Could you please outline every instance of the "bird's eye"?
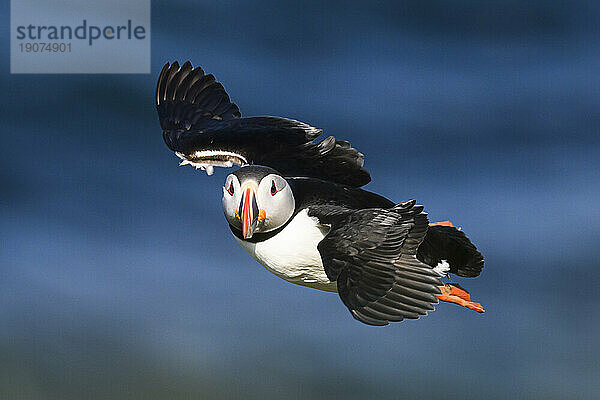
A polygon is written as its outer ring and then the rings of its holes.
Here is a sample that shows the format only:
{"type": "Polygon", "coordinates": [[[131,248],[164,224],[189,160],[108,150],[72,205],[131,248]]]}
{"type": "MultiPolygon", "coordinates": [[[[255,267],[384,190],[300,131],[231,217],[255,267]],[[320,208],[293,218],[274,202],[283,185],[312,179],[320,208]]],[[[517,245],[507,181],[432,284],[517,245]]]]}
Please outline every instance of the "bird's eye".
{"type": "Polygon", "coordinates": [[[271,195],[274,196],[277,192],[278,191],[275,185],[275,183],[273,180],[272,183],[270,191],[271,195]]]}
{"type": "Polygon", "coordinates": [[[233,182],[231,182],[229,188],[227,189],[228,193],[232,196],[234,195],[234,191],[233,182]]]}

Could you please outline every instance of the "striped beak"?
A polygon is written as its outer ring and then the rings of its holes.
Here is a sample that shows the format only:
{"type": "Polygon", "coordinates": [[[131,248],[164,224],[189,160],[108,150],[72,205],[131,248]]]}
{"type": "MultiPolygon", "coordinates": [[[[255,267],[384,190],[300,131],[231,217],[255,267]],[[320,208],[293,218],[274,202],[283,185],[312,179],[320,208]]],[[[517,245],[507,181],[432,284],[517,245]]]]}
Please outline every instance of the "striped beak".
{"type": "Polygon", "coordinates": [[[256,200],[256,191],[254,187],[250,186],[246,186],[242,191],[242,197],[238,212],[241,219],[242,227],[242,234],[244,239],[248,239],[252,237],[254,231],[258,223],[259,213],[259,209],[256,200]]]}

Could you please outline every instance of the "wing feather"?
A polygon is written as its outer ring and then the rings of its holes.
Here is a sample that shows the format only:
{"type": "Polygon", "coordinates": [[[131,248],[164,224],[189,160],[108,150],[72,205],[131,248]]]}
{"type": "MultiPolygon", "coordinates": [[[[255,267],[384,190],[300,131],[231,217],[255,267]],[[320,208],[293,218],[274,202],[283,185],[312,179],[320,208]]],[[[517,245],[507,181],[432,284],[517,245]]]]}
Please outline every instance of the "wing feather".
{"type": "Polygon", "coordinates": [[[428,230],[428,221],[422,206],[416,205],[414,201],[408,201],[387,209],[338,210],[334,212],[331,205],[323,206],[314,206],[309,209],[309,215],[318,217],[321,223],[331,224],[331,230],[318,246],[326,273],[331,280],[337,281],[339,295],[354,317],[364,323],[374,325],[384,325],[406,319],[414,319],[427,314],[438,302],[437,296],[441,283],[439,275],[428,265],[423,263],[416,258],[416,252],[428,230]]]}

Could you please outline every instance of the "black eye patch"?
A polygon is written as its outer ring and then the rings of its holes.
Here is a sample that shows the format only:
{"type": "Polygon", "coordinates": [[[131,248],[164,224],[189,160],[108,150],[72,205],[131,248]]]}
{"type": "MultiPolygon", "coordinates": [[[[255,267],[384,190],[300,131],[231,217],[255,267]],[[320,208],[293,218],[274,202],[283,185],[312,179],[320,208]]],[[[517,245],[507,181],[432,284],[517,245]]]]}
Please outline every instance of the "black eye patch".
{"type": "Polygon", "coordinates": [[[275,185],[274,179],[273,181],[272,179],[272,183],[270,191],[271,195],[274,196],[278,191],[275,185]]]}

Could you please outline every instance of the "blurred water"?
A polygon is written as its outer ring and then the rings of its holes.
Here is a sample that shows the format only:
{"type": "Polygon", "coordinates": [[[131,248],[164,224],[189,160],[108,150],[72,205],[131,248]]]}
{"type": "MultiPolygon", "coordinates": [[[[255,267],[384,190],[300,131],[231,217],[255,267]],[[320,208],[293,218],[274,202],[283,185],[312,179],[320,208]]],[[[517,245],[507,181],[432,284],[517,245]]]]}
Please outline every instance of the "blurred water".
{"type": "MultiPolygon", "coordinates": [[[[600,149],[599,10],[595,2],[510,2],[437,1],[428,5],[385,3],[338,3],[304,2],[296,6],[270,2],[153,2],[152,75],[9,75],[7,58],[1,67],[3,151],[0,166],[2,249],[0,253],[0,397],[25,399],[136,398],[404,398],[597,398],[600,325],[596,317],[600,227],[600,149]],[[291,285],[268,273],[235,244],[221,215],[220,186],[227,172],[221,170],[211,177],[182,166],[163,144],[153,104],[154,83],[164,62],[190,59],[218,77],[245,115],[282,115],[304,120],[348,141],[363,152],[374,180],[366,187],[398,201],[416,197],[428,210],[431,220],[451,219],[465,230],[487,257],[482,278],[462,282],[487,308],[482,316],[444,303],[429,317],[380,329],[354,322],[336,295],[291,285]]],[[[0,8],[8,21],[8,4],[0,8]]]]}

